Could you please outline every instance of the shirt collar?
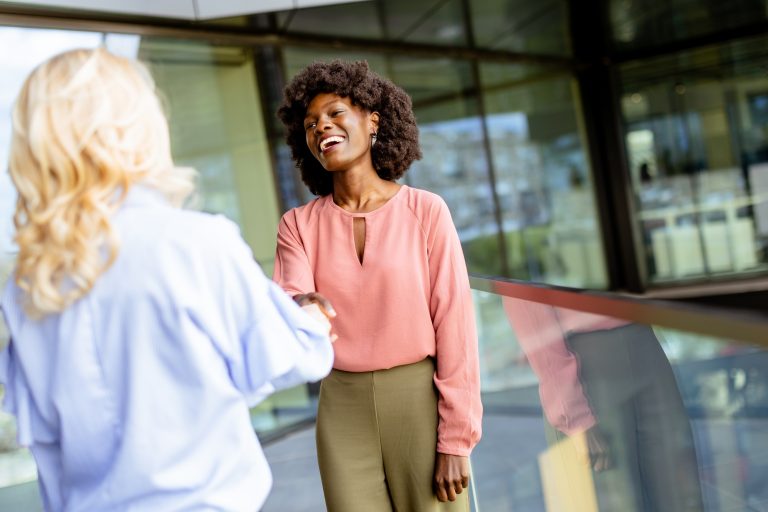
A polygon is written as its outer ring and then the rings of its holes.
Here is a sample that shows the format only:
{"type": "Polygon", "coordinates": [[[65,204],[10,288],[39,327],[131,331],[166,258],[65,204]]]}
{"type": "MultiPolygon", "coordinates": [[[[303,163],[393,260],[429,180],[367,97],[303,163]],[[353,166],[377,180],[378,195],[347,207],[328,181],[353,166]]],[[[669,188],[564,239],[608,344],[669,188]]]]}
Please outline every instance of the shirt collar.
{"type": "Polygon", "coordinates": [[[167,198],[158,190],[142,185],[133,185],[129,190],[123,205],[125,207],[137,207],[153,205],[168,205],[170,204],[167,198]]]}

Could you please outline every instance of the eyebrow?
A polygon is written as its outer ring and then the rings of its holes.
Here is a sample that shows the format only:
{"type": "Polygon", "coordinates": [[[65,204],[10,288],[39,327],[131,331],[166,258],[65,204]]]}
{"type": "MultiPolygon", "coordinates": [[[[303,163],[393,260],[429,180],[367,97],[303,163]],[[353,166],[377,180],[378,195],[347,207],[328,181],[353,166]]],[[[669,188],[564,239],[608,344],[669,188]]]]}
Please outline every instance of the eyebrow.
{"type": "MultiPolygon", "coordinates": [[[[330,108],[342,106],[345,108],[349,107],[339,99],[337,99],[324,105],[323,106],[320,110],[322,110],[330,108]]],[[[303,119],[305,120],[309,119],[311,117],[316,117],[310,113],[308,109],[303,119]]]]}

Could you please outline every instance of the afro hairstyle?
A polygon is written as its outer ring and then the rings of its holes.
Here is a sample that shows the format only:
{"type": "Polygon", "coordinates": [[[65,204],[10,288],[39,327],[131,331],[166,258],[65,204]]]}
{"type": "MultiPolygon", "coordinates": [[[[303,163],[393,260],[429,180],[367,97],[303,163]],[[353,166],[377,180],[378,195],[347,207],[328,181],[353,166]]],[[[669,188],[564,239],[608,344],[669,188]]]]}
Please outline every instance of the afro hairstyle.
{"type": "Polygon", "coordinates": [[[302,179],[312,193],[319,196],[330,194],[333,190],[332,177],[313,156],[306,143],[304,120],[309,104],[318,94],[329,93],[350,99],[352,103],[370,112],[377,111],[380,115],[376,143],[371,150],[373,165],[380,177],[385,180],[394,181],[401,177],[413,162],[422,156],[418,140],[418,131],[410,97],[404,90],[370,70],[367,61],[349,62],[334,60],[330,62],[315,62],[297,73],[284,90],[284,99],[276,114],[287,128],[286,141],[291,150],[293,159],[300,170],[302,179]]]}

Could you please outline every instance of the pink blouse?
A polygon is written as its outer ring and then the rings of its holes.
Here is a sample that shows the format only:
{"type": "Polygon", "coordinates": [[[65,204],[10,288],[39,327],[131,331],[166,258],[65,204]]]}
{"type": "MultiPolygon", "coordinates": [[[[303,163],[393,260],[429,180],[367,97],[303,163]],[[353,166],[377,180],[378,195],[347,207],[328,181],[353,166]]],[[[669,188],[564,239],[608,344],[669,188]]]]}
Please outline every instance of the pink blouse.
{"type": "Polygon", "coordinates": [[[331,301],[338,315],[332,322],[336,335],[334,368],[352,372],[374,371],[417,362],[427,357],[436,358],[435,384],[439,392],[438,452],[467,456],[480,438],[482,409],[480,396],[477,336],[471,294],[461,246],[447,206],[438,195],[403,185],[388,202],[370,213],[351,213],[334,204],[331,194],[318,198],[304,206],[289,210],[279,224],[274,279],[291,295],[317,291],[331,301]],[[354,243],[353,220],[357,217],[366,219],[364,261],[359,261],[354,243]]]}
{"type": "Polygon", "coordinates": [[[530,364],[539,379],[539,391],[541,404],[547,419],[553,427],[570,436],[587,430],[597,423],[579,377],[579,361],[566,344],[566,334],[606,330],[628,325],[624,320],[569,309],[552,307],[547,305],[510,297],[502,297],[503,307],[530,364]]]}

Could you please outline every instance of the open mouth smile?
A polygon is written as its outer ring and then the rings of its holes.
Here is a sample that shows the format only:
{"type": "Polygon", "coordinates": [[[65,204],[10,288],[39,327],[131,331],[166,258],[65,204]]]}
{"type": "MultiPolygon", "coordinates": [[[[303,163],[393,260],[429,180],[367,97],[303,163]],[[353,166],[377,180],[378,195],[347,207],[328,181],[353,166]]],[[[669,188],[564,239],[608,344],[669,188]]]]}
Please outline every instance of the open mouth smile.
{"type": "Polygon", "coordinates": [[[326,153],[338,144],[344,141],[346,139],[341,136],[329,136],[321,141],[319,144],[319,148],[322,153],[326,153]]]}

